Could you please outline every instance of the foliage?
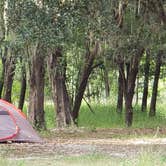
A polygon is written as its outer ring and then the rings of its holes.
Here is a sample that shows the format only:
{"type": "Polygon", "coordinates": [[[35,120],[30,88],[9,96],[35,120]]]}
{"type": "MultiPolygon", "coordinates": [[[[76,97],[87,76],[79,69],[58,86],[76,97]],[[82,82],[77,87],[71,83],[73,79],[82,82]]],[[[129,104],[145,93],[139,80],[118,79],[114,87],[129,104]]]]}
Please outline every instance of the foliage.
{"type": "MultiPolygon", "coordinates": [[[[89,45],[89,51],[93,48],[95,41],[99,41],[100,45],[99,51],[100,55],[95,60],[94,68],[90,77],[84,97],[89,101],[105,101],[105,83],[103,77],[103,70],[107,68],[109,81],[111,88],[111,95],[115,97],[113,100],[110,96],[109,101],[116,100],[117,94],[117,79],[118,71],[117,60],[121,60],[125,63],[129,62],[139,47],[143,47],[149,51],[151,56],[150,65],[150,72],[149,97],[151,96],[152,82],[154,75],[155,65],[157,54],[159,50],[165,50],[166,37],[165,24],[160,12],[166,1],[153,1],[140,2],[138,7],[136,1],[114,0],[102,0],[98,1],[94,0],[89,1],[87,0],[55,0],[44,0],[42,4],[37,4],[37,1],[31,0],[8,0],[7,18],[8,22],[7,27],[9,31],[8,35],[4,38],[5,25],[3,16],[5,0],[0,1],[0,2],[0,50],[1,58],[3,57],[5,46],[9,49],[9,54],[14,50],[14,55],[17,60],[13,89],[13,102],[17,102],[20,89],[21,71],[21,65],[20,58],[22,58],[27,69],[31,67],[30,60],[36,46],[39,41],[45,49],[42,54],[46,57],[57,47],[61,46],[63,50],[63,55],[60,66],[66,66],[66,78],[67,88],[72,102],[73,102],[78,84],[81,69],[83,65],[86,54],[87,45],[89,45]],[[122,17],[121,27],[119,24],[122,17]],[[119,13],[119,18],[116,17],[119,13]]],[[[80,125],[88,125],[89,122],[93,126],[116,126],[118,121],[123,121],[123,117],[115,114],[115,110],[114,101],[108,106],[93,106],[105,110],[105,114],[97,111],[96,115],[89,115],[88,111],[83,111],[84,105],[82,108],[80,118],[80,125]],[[107,124],[100,123],[100,121],[106,121],[107,124]],[[88,123],[87,115],[90,118],[88,123]],[[108,117],[114,117],[113,120],[108,117]],[[103,120],[99,118],[103,116],[103,120]],[[114,110],[109,112],[108,110],[114,110]],[[97,124],[97,118],[99,119],[97,124]]],[[[145,53],[139,66],[139,96],[141,99],[141,93],[143,89],[145,53]]],[[[51,87],[48,76],[47,69],[45,69],[46,73],[45,78],[45,99],[50,100],[52,96],[51,94],[51,87]]],[[[134,116],[136,120],[138,115],[138,120],[144,126],[143,120],[149,122],[146,114],[139,115],[138,110],[134,116]],[[140,120],[139,117],[144,117],[145,119],[140,120]]],[[[165,55],[162,58],[162,66],[160,79],[165,80],[165,55]]],[[[48,120],[48,126],[53,126],[52,123],[47,116],[48,120]]],[[[46,111],[53,109],[46,106],[46,111]]],[[[134,124],[134,126],[140,126],[141,124],[134,124]]],[[[165,88],[159,88],[159,92],[165,88]]],[[[153,122],[155,127],[157,122],[153,122]]],[[[152,121],[149,124],[153,126],[152,121]]],[[[25,95],[27,100],[28,94],[25,95]]],[[[158,96],[160,97],[160,92],[158,96]]],[[[2,71],[2,63],[1,68],[2,71]]]]}

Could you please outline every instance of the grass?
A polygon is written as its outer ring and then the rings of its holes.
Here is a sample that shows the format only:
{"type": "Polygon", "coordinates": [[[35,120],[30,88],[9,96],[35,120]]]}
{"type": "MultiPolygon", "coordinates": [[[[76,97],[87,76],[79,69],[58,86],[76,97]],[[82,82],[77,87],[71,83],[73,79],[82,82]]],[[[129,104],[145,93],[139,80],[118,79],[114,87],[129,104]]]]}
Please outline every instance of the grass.
{"type": "Polygon", "coordinates": [[[153,152],[149,150],[150,151],[145,151],[134,157],[126,158],[124,158],[112,157],[108,155],[98,154],[94,154],[75,156],[57,156],[46,158],[35,158],[16,159],[18,160],[12,159],[4,159],[0,158],[0,166],[11,166],[9,165],[16,166],[25,166],[34,165],[43,166],[47,165],[52,166],[85,166],[83,165],[92,166],[104,166],[102,165],[109,166],[157,166],[166,166],[166,155],[164,155],[158,152],[153,152]]]}
{"type": "MultiPolygon", "coordinates": [[[[92,104],[92,108],[94,111],[94,113],[91,112],[87,106],[88,105],[82,104],[79,116],[78,123],[79,127],[84,127],[93,129],[94,128],[125,128],[125,121],[124,116],[125,118],[124,112],[124,110],[122,114],[117,114],[116,112],[116,108],[114,105],[104,104],[92,104]]],[[[149,117],[147,112],[142,113],[140,110],[139,106],[138,106],[134,108],[133,119],[133,123],[132,128],[149,128],[166,127],[166,110],[164,105],[162,105],[158,106],[156,113],[157,112],[155,117],[149,117]]],[[[54,128],[55,126],[55,114],[53,105],[49,104],[48,103],[45,107],[46,113],[46,122],[47,128],[54,128]]]]}

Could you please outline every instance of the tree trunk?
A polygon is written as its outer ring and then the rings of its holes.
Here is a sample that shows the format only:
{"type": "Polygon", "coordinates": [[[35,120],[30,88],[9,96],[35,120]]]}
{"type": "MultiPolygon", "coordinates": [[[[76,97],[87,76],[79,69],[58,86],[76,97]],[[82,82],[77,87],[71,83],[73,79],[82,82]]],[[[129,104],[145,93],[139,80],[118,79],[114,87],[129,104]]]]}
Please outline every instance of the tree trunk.
{"type": "Polygon", "coordinates": [[[89,77],[93,69],[93,67],[92,67],[96,56],[98,52],[99,43],[97,41],[93,50],[94,51],[90,51],[90,50],[89,46],[88,46],[85,58],[84,65],[82,69],[81,75],[78,87],[75,98],[73,109],[73,120],[76,125],[77,123],[79,113],[79,111],[83,97],[87,84],[89,77]]]}
{"type": "Polygon", "coordinates": [[[26,90],[26,70],[25,66],[22,66],[22,76],[21,80],[22,78],[21,83],[21,88],[19,100],[18,108],[22,110],[24,105],[26,90]]]}
{"type": "MultiPolygon", "coordinates": [[[[118,93],[117,108],[117,112],[120,113],[122,112],[123,108],[123,79],[120,71],[119,70],[118,84],[118,93]]],[[[124,68],[124,66],[122,63],[121,66],[122,64],[121,68],[124,68]]]]}
{"type": "Polygon", "coordinates": [[[105,66],[104,71],[104,80],[105,88],[105,92],[106,98],[109,98],[110,94],[110,89],[109,80],[107,68],[105,66]]]}
{"type": "Polygon", "coordinates": [[[39,129],[45,129],[44,109],[44,73],[45,75],[44,66],[44,51],[42,47],[42,45],[38,44],[35,54],[32,57],[31,61],[30,78],[30,85],[29,102],[29,106],[28,115],[29,119],[34,126],[39,129]]]}
{"type": "Polygon", "coordinates": [[[66,64],[63,64],[63,60],[62,52],[61,48],[57,48],[54,53],[50,55],[48,61],[48,65],[49,75],[52,87],[52,91],[53,99],[56,110],[56,119],[57,127],[60,128],[68,126],[72,124],[71,108],[70,103],[69,97],[66,86],[66,72],[65,67],[66,69],[66,64]]]}
{"type": "Polygon", "coordinates": [[[139,3],[140,0],[136,0],[135,9],[135,15],[137,19],[139,15],[139,9],[140,11],[139,6],[140,1],[139,3]]]}
{"type": "Polygon", "coordinates": [[[139,99],[139,76],[137,76],[136,81],[136,94],[135,98],[136,96],[135,101],[135,105],[138,105],[139,99]]]}
{"type": "Polygon", "coordinates": [[[155,116],[156,112],[156,102],[157,98],[158,84],[160,73],[160,68],[162,64],[162,60],[160,59],[162,59],[163,51],[160,51],[158,54],[156,62],[155,72],[154,79],[153,88],[151,100],[150,109],[149,116],[155,116]]]}
{"type": "Polygon", "coordinates": [[[128,72],[127,76],[125,78],[125,73],[124,69],[120,64],[119,67],[120,71],[122,75],[123,81],[123,90],[125,101],[125,108],[126,110],[125,115],[126,113],[125,120],[126,124],[129,128],[132,124],[133,116],[132,99],[133,100],[135,85],[137,75],[138,71],[138,67],[139,67],[140,60],[144,52],[144,50],[143,48],[139,48],[135,54],[130,60],[129,65],[130,66],[128,72]]]}
{"type": "Polygon", "coordinates": [[[133,97],[131,95],[130,97],[128,93],[127,95],[128,99],[126,100],[125,101],[125,110],[126,108],[125,116],[125,120],[126,124],[128,127],[132,126],[133,117],[133,113],[132,100],[133,97]]]}
{"type": "Polygon", "coordinates": [[[15,59],[16,61],[15,57],[11,56],[8,56],[6,60],[5,67],[5,73],[4,86],[4,90],[3,99],[9,102],[11,102],[11,98],[12,90],[13,81],[15,73],[15,59]]]}
{"type": "MultiPolygon", "coordinates": [[[[0,21],[1,19],[0,24],[0,43],[4,42],[4,41],[8,34],[8,30],[5,20],[6,18],[4,17],[8,16],[6,14],[8,13],[6,13],[7,11],[5,7],[5,3],[8,3],[4,1],[1,1],[1,6],[2,4],[0,12],[0,21]]],[[[8,51],[8,49],[5,45],[4,47],[1,47],[1,51],[2,67],[2,71],[0,81],[0,98],[2,97],[2,93],[4,84],[5,74],[5,64],[8,51]]]]}
{"type": "Polygon", "coordinates": [[[142,112],[146,111],[147,107],[147,103],[148,91],[149,75],[150,65],[150,55],[149,51],[146,51],[146,60],[144,68],[144,74],[145,72],[144,78],[145,76],[144,81],[144,87],[143,92],[142,103],[141,110],[142,112]]]}
{"type": "Polygon", "coordinates": [[[91,95],[90,84],[88,82],[87,87],[87,95],[86,96],[88,100],[88,102],[91,102],[91,95]]]}
{"type": "Polygon", "coordinates": [[[130,65],[130,69],[127,82],[127,87],[125,91],[124,89],[125,95],[124,93],[125,98],[126,112],[126,123],[128,127],[132,125],[133,115],[132,106],[132,102],[134,94],[135,85],[136,79],[138,72],[138,71],[140,60],[144,52],[144,49],[139,49],[136,54],[135,54],[131,60],[130,65]],[[127,89],[127,93],[126,91],[127,89]]]}
{"type": "Polygon", "coordinates": [[[7,49],[5,46],[5,51],[3,56],[2,59],[2,71],[0,81],[0,99],[2,97],[2,93],[4,84],[5,74],[5,66],[7,53],[7,49]]]}

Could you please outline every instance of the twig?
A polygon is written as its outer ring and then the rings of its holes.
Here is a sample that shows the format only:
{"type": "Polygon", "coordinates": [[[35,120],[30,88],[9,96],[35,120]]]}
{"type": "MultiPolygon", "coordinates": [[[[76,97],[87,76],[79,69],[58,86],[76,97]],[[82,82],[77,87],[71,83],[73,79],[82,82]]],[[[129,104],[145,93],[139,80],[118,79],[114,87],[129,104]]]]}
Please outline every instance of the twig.
{"type": "Polygon", "coordinates": [[[90,111],[94,114],[95,114],[95,113],[92,108],[91,106],[85,98],[83,96],[83,99],[87,105],[90,111]]]}

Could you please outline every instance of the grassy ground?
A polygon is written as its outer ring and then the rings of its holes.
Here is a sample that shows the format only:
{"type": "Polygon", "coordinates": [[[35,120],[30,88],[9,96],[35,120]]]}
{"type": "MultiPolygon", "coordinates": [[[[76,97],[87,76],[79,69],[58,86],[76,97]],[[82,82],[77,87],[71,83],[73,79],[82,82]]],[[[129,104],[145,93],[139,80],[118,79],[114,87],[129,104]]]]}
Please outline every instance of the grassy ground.
{"type": "MultiPolygon", "coordinates": [[[[149,117],[147,112],[143,113],[141,112],[139,107],[134,107],[134,113],[133,124],[132,128],[126,128],[124,121],[124,110],[122,114],[116,114],[116,107],[108,104],[91,104],[94,114],[90,111],[86,104],[82,104],[79,117],[78,124],[80,128],[76,129],[69,129],[62,132],[58,130],[50,131],[43,132],[42,136],[47,139],[52,140],[71,139],[73,138],[73,141],[81,138],[86,140],[90,138],[94,139],[107,139],[118,138],[118,139],[134,137],[138,138],[143,138],[149,134],[152,139],[154,136],[161,137],[165,137],[166,129],[166,110],[164,105],[158,106],[157,111],[156,117],[150,118],[149,117]],[[163,131],[164,134],[158,135],[158,129],[160,130],[159,133],[163,131]]],[[[166,153],[162,153],[164,152],[159,150],[143,150],[138,154],[125,157],[117,156],[113,157],[113,156],[102,153],[85,153],[84,155],[80,154],[63,155],[56,154],[56,153],[50,156],[35,156],[35,155],[31,157],[23,156],[23,158],[16,157],[10,158],[4,158],[0,157],[0,166],[27,166],[31,165],[46,166],[46,165],[53,166],[81,166],[85,165],[90,166],[104,166],[102,165],[109,166],[166,166],[166,153]]],[[[46,104],[45,111],[47,128],[51,129],[55,128],[55,115],[54,108],[52,104],[46,104]]],[[[57,142],[55,149],[60,146],[57,142]]],[[[81,146],[79,140],[77,145],[77,146],[81,146]]],[[[134,153],[131,146],[131,154],[134,153]]],[[[93,146],[93,142],[91,145],[88,144],[88,146],[93,146]]],[[[120,145],[118,148],[123,149],[120,145]]],[[[110,148],[110,154],[112,151],[110,148]]],[[[109,146],[114,146],[110,144],[109,146]]],[[[74,144],[71,149],[73,148],[74,144]]]]}
{"type": "MultiPolygon", "coordinates": [[[[79,127],[84,127],[93,129],[94,128],[124,128],[126,127],[124,121],[124,110],[122,114],[117,114],[116,111],[116,107],[108,104],[92,104],[92,108],[94,112],[94,113],[91,112],[87,106],[88,105],[82,104],[82,106],[80,112],[78,123],[79,127]]],[[[143,113],[141,112],[139,107],[138,106],[134,108],[133,120],[133,124],[132,128],[149,128],[166,127],[166,110],[164,105],[161,106],[159,105],[156,112],[157,112],[155,117],[151,117],[151,119],[148,115],[148,112],[143,113]]],[[[47,128],[54,128],[55,126],[55,115],[53,105],[46,105],[45,109],[46,111],[46,118],[47,128]]]]}
{"type": "Polygon", "coordinates": [[[162,156],[161,154],[157,153],[151,153],[151,151],[145,151],[147,152],[142,152],[141,154],[134,158],[127,158],[129,159],[123,158],[113,158],[109,156],[105,155],[97,154],[93,154],[78,156],[67,157],[63,156],[58,156],[47,158],[34,158],[20,159],[14,160],[16,159],[0,159],[0,166],[27,166],[31,165],[46,166],[46,165],[53,166],[85,166],[83,165],[90,166],[104,166],[102,165],[109,166],[166,166],[166,156],[162,156]]]}

